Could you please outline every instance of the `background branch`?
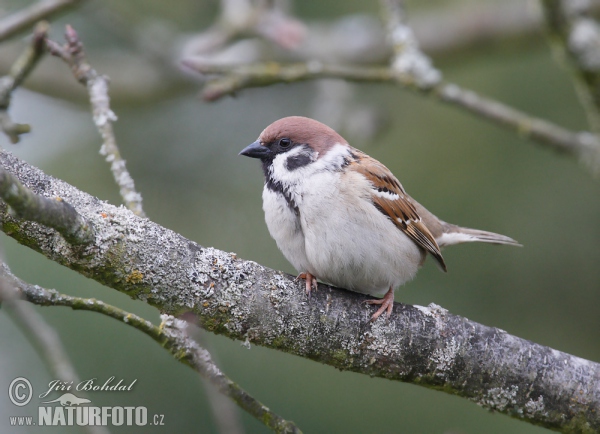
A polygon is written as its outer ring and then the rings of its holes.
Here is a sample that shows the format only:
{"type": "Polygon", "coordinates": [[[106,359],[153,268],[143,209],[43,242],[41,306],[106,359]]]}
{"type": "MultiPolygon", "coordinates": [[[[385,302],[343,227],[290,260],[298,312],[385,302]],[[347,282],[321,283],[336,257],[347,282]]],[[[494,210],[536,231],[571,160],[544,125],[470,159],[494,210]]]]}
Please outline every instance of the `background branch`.
{"type": "Polygon", "coordinates": [[[81,0],[42,0],[12,14],[0,19],[0,42],[5,40],[21,32],[27,31],[36,23],[41,20],[52,17],[81,2],[81,0]]]}
{"type": "Polygon", "coordinates": [[[12,93],[25,79],[34,68],[45,52],[45,47],[44,40],[46,37],[48,29],[48,23],[42,22],[36,26],[31,43],[19,57],[10,70],[9,74],[0,78],[0,128],[9,138],[13,144],[19,142],[21,134],[30,132],[30,126],[26,124],[19,124],[12,121],[8,113],[12,93]]]}
{"type": "MultiPolygon", "coordinates": [[[[247,10],[253,17],[236,17],[245,10],[239,7],[230,19],[253,24],[255,30],[230,32],[230,26],[219,23],[189,35],[174,31],[166,17],[151,17],[153,26],[144,27],[145,20],[135,21],[140,18],[140,9],[116,8],[112,4],[91,2],[91,13],[80,15],[86,25],[121,35],[119,49],[95,47],[96,53],[94,64],[97,70],[110,71],[112,95],[113,101],[140,104],[156,101],[178,90],[191,89],[188,77],[179,71],[176,59],[193,57],[253,62],[271,59],[275,56],[281,61],[305,61],[313,59],[346,63],[385,62],[391,53],[385,42],[386,35],[376,17],[365,14],[348,15],[327,23],[316,21],[299,22],[306,29],[292,34],[303,35],[302,43],[291,50],[273,50],[273,46],[282,46],[267,36],[249,39],[257,33],[255,9],[247,10]],[[156,38],[152,30],[158,27],[163,38],[156,38]],[[245,46],[238,45],[241,37],[245,46]],[[121,15],[128,12],[136,16],[121,15]],[[160,59],[155,62],[157,53],[160,59]]],[[[535,8],[527,7],[526,0],[506,0],[502,2],[479,2],[416,10],[411,15],[412,26],[423,50],[429,54],[449,57],[467,51],[488,50],[499,45],[537,44],[542,38],[536,38],[542,18],[535,8]]],[[[59,68],[44,65],[28,83],[29,88],[64,99],[80,101],[81,95],[59,68]]],[[[18,53],[16,45],[4,47],[0,57],[0,70],[10,68],[8,61],[18,53]]],[[[80,4],[84,3],[65,0],[48,0],[39,4],[80,4]]],[[[28,17],[28,30],[40,17],[30,22],[30,14],[25,11],[14,13],[28,17]]],[[[600,1],[592,0],[592,9],[597,12],[600,1]]],[[[298,18],[289,17],[297,23],[298,18]]]]}
{"type": "Polygon", "coordinates": [[[136,191],[133,179],[127,170],[125,161],[121,156],[114,134],[112,123],[118,119],[110,107],[110,99],[108,93],[108,77],[99,74],[86,62],[83,46],[76,32],[71,26],[67,26],[65,34],[66,44],[62,46],[54,41],[46,40],[49,51],[54,55],[62,59],[70,66],[74,76],[81,83],[87,87],[93,112],[94,122],[103,140],[103,144],[100,150],[101,154],[105,156],[110,165],[115,181],[120,189],[120,193],[126,206],[137,215],[145,217],[142,205],[142,195],[136,191]]]}
{"type": "Polygon", "coordinates": [[[582,1],[562,0],[541,0],[546,24],[552,45],[559,58],[564,59],[573,73],[578,94],[587,115],[589,123],[596,132],[600,132],[600,27],[591,14],[592,10],[592,2],[586,0],[582,1]]]}
{"type": "Polygon", "coordinates": [[[398,75],[390,68],[382,67],[341,66],[314,62],[284,65],[273,62],[259,64],[232,66],[222,66],[203,64],[197,64],[192,61],[186,61],[185,65],[201,73],[210,75],[221,74],[222,76],[209,80],[203,91],[203,98],[212,101],[248,88],[271,85],[278,83],[290,83],[323,78],[336,78],[358,82],[369,82],[398,84],[407,89],[419,92],[426,96],[457,107],[476,116],[489,120],[537,143],[579,158],[596,173],[600,168],[600,139],[594,134],[587,132],[573,132],[542,119],[530,115],[497,101],[483,97],[472,91],[464,89],[455,84],[443,82],[430,88],[423,89],[408,75],[398,75]]]}
{"type": "Polygon", "coordinates": [[[564,432],[574,433],[600,429],[600,364],[585,360],[512,336],[501,330],[488,327],[451,314],[438,306],[424,307],[396,304],[391,321],[380,320],[369,325],[370,310],[361,302],[366,296],[322,285],[310,303],[306,302],[301,286],[293,277],[238,258],[232,254],[201,246],[146,219],[141,219],[124,208],[116,208],[87,195],[62,181],[50,177],[3,151],[0,155],[0,165],[14,173],[37,194],[45,195],[50,189],[70,201],[79,213],[92,221],[97,231],[94,253],[83,256],[78,250],[54,250],[46,232],[12,219],[5,208],[0,207],[0,221],[4,230],[11,228],[9,235],[54,260],[106,285],[149,303],[171,316],[191,312],[197,315],[200,325],[210,331],[294,354],[334,366],[339,369],[413,383],[465,397],[483,406],[529,422],[564,432]]]}
{"type": "MultiPolygon", "coordinates": [[[[221,372],[212,359],[209,352],[188,336],[189,323],[169,315],[162,315],[160,327],[154,326],[150,321],[98,300],[75,297],[29,284],[14,276],[5,264],[0,263],[0,283],[9,285],[18,291],[13,294],[13,299],[18,295],[29,302],[42,306],[64,306],[76,310],[93,311],[115,319],[146,334],[168,351],[179,361],[191,367],[220,391],[257,419],[275,432],[288,433],[301,433],[294,423],[280,417],[254,398],[221,372]]],[[[44,331],[44,340],[49,343],[43,347],[48,359],[52,361],[52,371],[58,378],[77,383],[77,378],[57,335],[49,331],[44,331]]],[[[19,305],[15,308],[31,310],[27,305],[19,305]]],[[[36,319],[32,316],[24,316],[30,323],[36,319]]],[[[2,299],[14,302],[10,297],[6,297],[2,299]]],[[[35,329],[41,326],[36,324],[35,329]]],[[[44,321],[40,318],[36,321],[44,321]]]]}
{"type": "MultiPolygon", "coordinates": [[[[0,263],[0,298],[2,305],[25,334],[48,368],[53,377],[66,383],[77,384],[80,380],[56,330],[35,310],[31,304],[19,300],[22,294],[17,291],[17,287],[23,289],[24,283],[13,276],[4,263],[0,263]]],[[[108,430],[102,426],[86,425],[81,428],[86,432],[92,434],[109,434],[108,430]]],[[[79,390],[78,397],[87,398],[87,393],[79,390]]]]}

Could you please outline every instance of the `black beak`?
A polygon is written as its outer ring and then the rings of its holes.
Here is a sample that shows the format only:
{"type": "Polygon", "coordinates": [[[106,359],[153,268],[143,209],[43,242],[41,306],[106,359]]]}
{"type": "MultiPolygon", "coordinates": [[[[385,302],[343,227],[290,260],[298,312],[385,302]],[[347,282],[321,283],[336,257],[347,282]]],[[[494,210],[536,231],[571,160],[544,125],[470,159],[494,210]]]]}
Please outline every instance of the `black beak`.
{"type": "Polygon", "coordinates": [[[249,157],[262,159],[267,157],[271,152],[266,146],[261,145],[259,141],[257,140],[242,150],[238,155],[243,155],[249,157]]]}

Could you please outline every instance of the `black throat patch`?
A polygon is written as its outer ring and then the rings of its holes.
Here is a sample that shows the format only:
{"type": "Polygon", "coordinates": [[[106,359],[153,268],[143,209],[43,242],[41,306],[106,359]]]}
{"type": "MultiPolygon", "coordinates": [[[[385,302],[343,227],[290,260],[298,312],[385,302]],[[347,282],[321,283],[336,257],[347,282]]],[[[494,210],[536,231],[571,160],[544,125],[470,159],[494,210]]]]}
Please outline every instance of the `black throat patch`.
{"type": "Polygon", "coordinates": [[[262,166],[265,178],[265,185],[269,190],[282,195],[284,198],[288,206],[296,216],[300,215],[299,209],[288,190],[284,186],[280,181],[275,180],[272,176],[270,171],[272,160],[262,160],[262,166]]]}
{"type": "Polygon", "coordinates": [[[274,180],[271,176],[267,176],[266,179],[265,184],[268,189],[283,196],[288,206],[296,216],[300,216],[300,212],[298,207],[291,195],[283,185],[281,182],[274,180]]]}

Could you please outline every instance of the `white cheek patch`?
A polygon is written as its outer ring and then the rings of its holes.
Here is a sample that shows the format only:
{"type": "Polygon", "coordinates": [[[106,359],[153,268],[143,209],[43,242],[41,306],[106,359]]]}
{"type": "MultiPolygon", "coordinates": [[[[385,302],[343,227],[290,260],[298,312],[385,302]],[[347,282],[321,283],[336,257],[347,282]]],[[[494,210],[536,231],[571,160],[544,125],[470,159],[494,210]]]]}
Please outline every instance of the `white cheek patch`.
{"type": "Polygon", "coordinates": [[[350,152],[347,145],[338,143],[331,148],[327,153],[319,158],[318,152],[311,152],[311,156],[312,162],[295,168],[293,171],[288,168],[288,161],[295,157],[302,158],[301,154],[305,154],[307,149],[301,146],[294,148],[285,153],[279,154],[275,157],[269,170],[272,177],[277,181],[288,187],[296,185],[319,172],[340,170],[344,163],[345,158],[350,152]]]}
{"type": "Polygon", "coordinates": [[[345,163],[346,159],[351,153],[349,148],[347,144],[340,143],[336,143],[317,163],[321,163],[323,168],[333,166],[337,170],[341,169],[341,168],[345,163]]]}
{"type": "Polygon", "coordinates": [[[291,171],[287,167],[287,159],[293,157],[298,156],[302,150],[301,148],[295,148],[286,153],[279,154],[274,158],[270,168],[270,173],[273,178],[287,187],[297,183],[303,177],[302,174],[306,167],[291,171]]]}

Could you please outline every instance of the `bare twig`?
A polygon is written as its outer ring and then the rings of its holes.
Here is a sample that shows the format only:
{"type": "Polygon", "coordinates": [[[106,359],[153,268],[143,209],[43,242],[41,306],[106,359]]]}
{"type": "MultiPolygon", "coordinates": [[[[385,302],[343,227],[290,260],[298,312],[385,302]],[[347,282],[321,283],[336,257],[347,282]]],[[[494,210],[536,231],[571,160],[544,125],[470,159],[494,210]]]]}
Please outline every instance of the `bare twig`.
{"type": "MultiPolygon", "coordinates": [[[[245,430],[241,420],[240,407],[236,403],[220,392],[216,386],[209,381],[203,378],[202,382],[206,396],[207,396],[212,413],[217,429],[220,434],[244,434],[245,430]]],[[[221,364],[213,348],[211,348],[210,343],[205,337],[207,332],[202,331],[197,328],[187,327],[188,336],[202,346],[212,355],[213,363],[220,367],[221,364]]],[[[192,324],[195,320],[191,318],[192,324]]]]}
{"type": "Polygon", "coordinates": [[[383,18],[386,23],[388,38],[394,52],[391,61],[391,69],[398,75],[398,79],[405,82],[409,81],[414,83],[417,87],[423,90],[427,90],[439,84],[442,78],[441,73],[433,67],[431,60],[420,49],[417,40],[411,28],[406,25],[403,6],[401,2],[397,0],[381,0],[383,18]]]}
{"type": "Polygon", "coordinates": [[[16,34],[27,30],[37,22],[43,19],[51,17],[81,2],[81,0],[42,0],[26,8],[5,17],[0,20],[0,41],[7,39],[16,34]]]}
{"type": "Polygon", "coordinates": [[[93,311],[113,318],[139,330],[150,337],[166,349],[179,361],[189,366],[218,389],[222,393],[234,401],[242,408],[274,431],[285,433],[297,433],[301,432],[295,424],[280,417],[250,395],[229,378],[222,373],[212,360],[210,354],[195,341],[189,337],[187,331],[188,323],[168,315],[161,315],[162,322],[159,328],[149,321],[121,309],[98,300],[69,296],[56,291],[29,284],[14,276],[5,264],[0,264],[0,277],[12,285],[23,299],[40,306],[65,306],[77,310],[93,311]]]}
{"type": "Polygon", "coordinates": [[[13,65],[8,75],[4,76],[0,78],[0,128],[9,138],[13,144],[19,142],[21,134],[30,132],[30,126],[26,124],[13,123],[8,113],[12,93],[26,78],[41,58],[45,51],[44,38],[45,40],[49,28],[47,23],[41,22],[36,26],[31,43],[13,65]]]}
{"type": "Polygon", "coordinates": [[[481,96],[476,93],[453,84],[443,82],[431,88],[423,89],[409,76],[398,76],[391,68],[382,67],[341,66],[314,62],[283,65],[273,62],[258,64],[234,66],[222,66],[198,64],[188,61],[186,65],[204,74],[223,74],[208,82],[203,92],[203,97],[210,101],[218,99],[246,88],[272,85],[276,83],[289,83],[324,78],[336,78],[359,82],[397,83],[406,88],[455,106],[479,117],[483,117],[509,129],[526,138],[554,149],[586,160],[594,158],[600,163],[600,139],[594,134],[587,132],[573,132],[539,118],[533,116],[496,101],[481,96]]]}
{"type": "Polygon", "coordinates": [[[76,79],[87,87],[93,111],[94,122],[103,140],[103,144],[99,152],[106,157],[106,161],[110,163],[114,179],[120,189],[120,193],[127,207],[137,215],[145,217],[142,205],[142,195],[136,191],[134,182],[126,167],[126,163],[122,158],[115,139],[112,123],[118,119],[109,106],[110,99],[108,93],[108,78],[96,72],[86,60],[82,44],[76,32],[71,26],[67,26],[65,34],[66,44],[62,46],[54,41],[46,40],[49,51],[54,55],[64,60],[70,67],[76,79]]]}
{"type": "Polygon", "coordinates": [[[451,314],[438,306],[421,307],[395,303],[393,316],[387,321],[368,322],[372,312],[362,303],[368,296],[321,284],[309,304],[294,277],[237,257],[233,254],[201,246],[147,219],[141,219],[123,207],[118,208],[93,198],[62,181],[55,179],[0,149],[0,166],[12,172],[39,195],[52,191],[68,199],[78,212],[93,221],[97,234],[94,248],[86,252],[56,248],[56,238],[34,226],[19,224],[0,203],[0,225],[12,237],[53,260],[101,283],[158,307],[163,313],[176,316],[192,311],[200,325],[209,331],[321,362],[337,368],[393,380],[409,382],[464,397],[485,407],[531,423],[568,433],[600,432],[600,365],[511,335],[503,331],[451,314]]]}
{"type": "Polygon", "coordinates": [[[0,169],[0,197],[10,206],[12,211],[17,217],[27,220],[36,222],[56,230],[71,244],[75,245],[91,243],[95,237],[91,224],[84,219],[72,206],[59,197],[52,199],[37,195],[24,186],[12,175],[4,169],[0,169]]]}
{"type": "MultiPolygon", "coordinates": [[[[50,373],[54,378],[68,383],[77,384],[80,380],[58,334],[52,326],[46,322],[42,316],[30,304],[20,300],[21,296],[17,289],[20,282],[10,272],[5,263],[0,263],[0,298],[2,305],[28,338],[37,351],[41,358],[46,364],[50,373]]],[[[91,434],[108,434],[109,432],[104,426],[84,425],[82,429],[91,434]]],[[[86,391],[79,391],[80,397],[86,397],[86,391]]]]}
{"type": "Polygon", "coordinates": [[[589,123],[596,132],[600,132],[600,27],[596,21],[591,15],[592,2],[588,0],[541,0],[546,23],[553,47],[561,59],[565,59],[570,66],[576,79],[576,86],[579,96],[588,118],[589,123]]]}
{"type": "Polygon", "coordinates": [[[0,266],[0,297],[3,307],[7,306],[15,320],[27,334],[34,345],[42,357],[47,363],[51,374],[62,381],[78,383],[79,380],[74,368],[57,332],[49,325],[45,321],[31,305],[31,304],[20,301],[20,295],[13,286],[14,280],[9,276],[7,276],[7,267],[3,262],[0,266]]]}

